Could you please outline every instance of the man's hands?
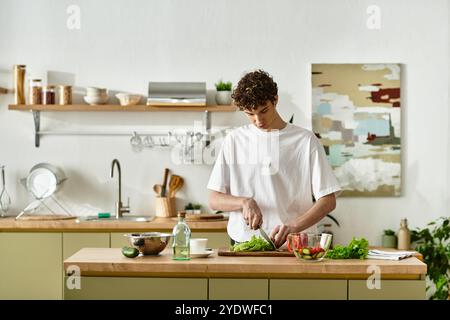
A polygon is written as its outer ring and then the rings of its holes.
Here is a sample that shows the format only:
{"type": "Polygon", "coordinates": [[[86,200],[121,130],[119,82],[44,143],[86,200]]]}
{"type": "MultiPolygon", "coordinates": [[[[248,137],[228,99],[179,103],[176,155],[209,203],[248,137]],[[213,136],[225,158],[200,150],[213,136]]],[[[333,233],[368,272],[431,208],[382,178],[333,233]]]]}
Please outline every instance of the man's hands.
{"type": "Polygon", "coordinates": [[[256,202],[253,198],[248,198],[243,200],[242,209],[243,216],[246,223],[251,229],[255,230],[259,228],[263,221],[262,216],[261,210],[256,202]]]}
{"type": "Polygon", "coordinates": [[[278,247],[283,244],[286,240],[288,234],[293,233],[300,232],[319,222],[322,219],[330,212],[335,209],[336,205],[336,201],[335,194],[331,193],[318,199],[316,203],[306,212],[295,219],[291,221],[285,225],[279,225],[274,228],[271,232],[269,236],[270,238],[274,239],[275,245],[278,247]]]}
{"type": "Polygon", "coordinates": [[[278,248],[285,243],[288,234],[291,233],[299,232],[297,227],[296,226],[286,225],[282,224],[284,225],[277,225],[271,232],[269,236],[273,241],[276,247],[278,248]]]}

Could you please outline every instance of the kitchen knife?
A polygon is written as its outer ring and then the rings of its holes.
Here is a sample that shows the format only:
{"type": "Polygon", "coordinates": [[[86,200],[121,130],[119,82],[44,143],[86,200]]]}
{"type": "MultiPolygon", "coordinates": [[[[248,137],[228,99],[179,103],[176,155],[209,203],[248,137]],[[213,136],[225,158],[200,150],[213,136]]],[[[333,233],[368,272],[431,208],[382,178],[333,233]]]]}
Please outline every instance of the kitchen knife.
{"type": "Polygon", "coordinates": [[[272,240],[267,234],[261,226],[259,229],[260,233],[264,239],[270,243],[272,245],[273,249],[274,250],[278,249],[277,248],[272,240]]]}

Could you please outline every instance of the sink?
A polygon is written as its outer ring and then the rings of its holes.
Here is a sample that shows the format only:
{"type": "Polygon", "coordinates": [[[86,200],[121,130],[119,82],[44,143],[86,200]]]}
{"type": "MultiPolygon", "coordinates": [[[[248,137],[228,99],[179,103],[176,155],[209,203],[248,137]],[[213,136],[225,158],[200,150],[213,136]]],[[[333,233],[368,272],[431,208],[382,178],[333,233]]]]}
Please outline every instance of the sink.
{"type": "Polygon", "coordinates": [[[152,216],[124,216],[116,219],[115,217],[105,218],[98,218],[98,216],[83,216],[77,218],[76,222],[94,222],[98,221],[105,222],[116,222],[120,221],[137,222],[148,222],[152,221],[156,217],[152,216]]]}

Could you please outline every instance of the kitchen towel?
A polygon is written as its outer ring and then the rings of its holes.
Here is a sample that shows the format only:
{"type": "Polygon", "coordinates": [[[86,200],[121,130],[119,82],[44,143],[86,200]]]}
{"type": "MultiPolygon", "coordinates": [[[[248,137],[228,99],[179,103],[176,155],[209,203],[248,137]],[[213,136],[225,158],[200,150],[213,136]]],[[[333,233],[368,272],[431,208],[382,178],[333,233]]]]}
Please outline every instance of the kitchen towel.
{"type": "Polygon", "coordinates": [[[369,259],[390,260],[400,260],[406,258],[411,257],[415,255],[415,251],[385,251],[379,250],[373,249],[375,250],[369,250],[369,252],[367,258],[369,259]]]}

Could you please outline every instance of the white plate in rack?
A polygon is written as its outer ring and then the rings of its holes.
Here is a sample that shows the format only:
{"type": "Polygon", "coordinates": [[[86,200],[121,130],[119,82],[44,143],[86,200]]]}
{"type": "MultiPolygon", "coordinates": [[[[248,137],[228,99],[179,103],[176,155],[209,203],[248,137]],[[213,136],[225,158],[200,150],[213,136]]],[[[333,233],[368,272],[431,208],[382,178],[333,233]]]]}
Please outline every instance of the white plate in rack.
{"type": "Polygon", "coordinates": [[[210,256],[214,251],[213,249],[208,249],[203,253],[191,253],[190,256],[192,258],[206,258],[210,256]]]}

